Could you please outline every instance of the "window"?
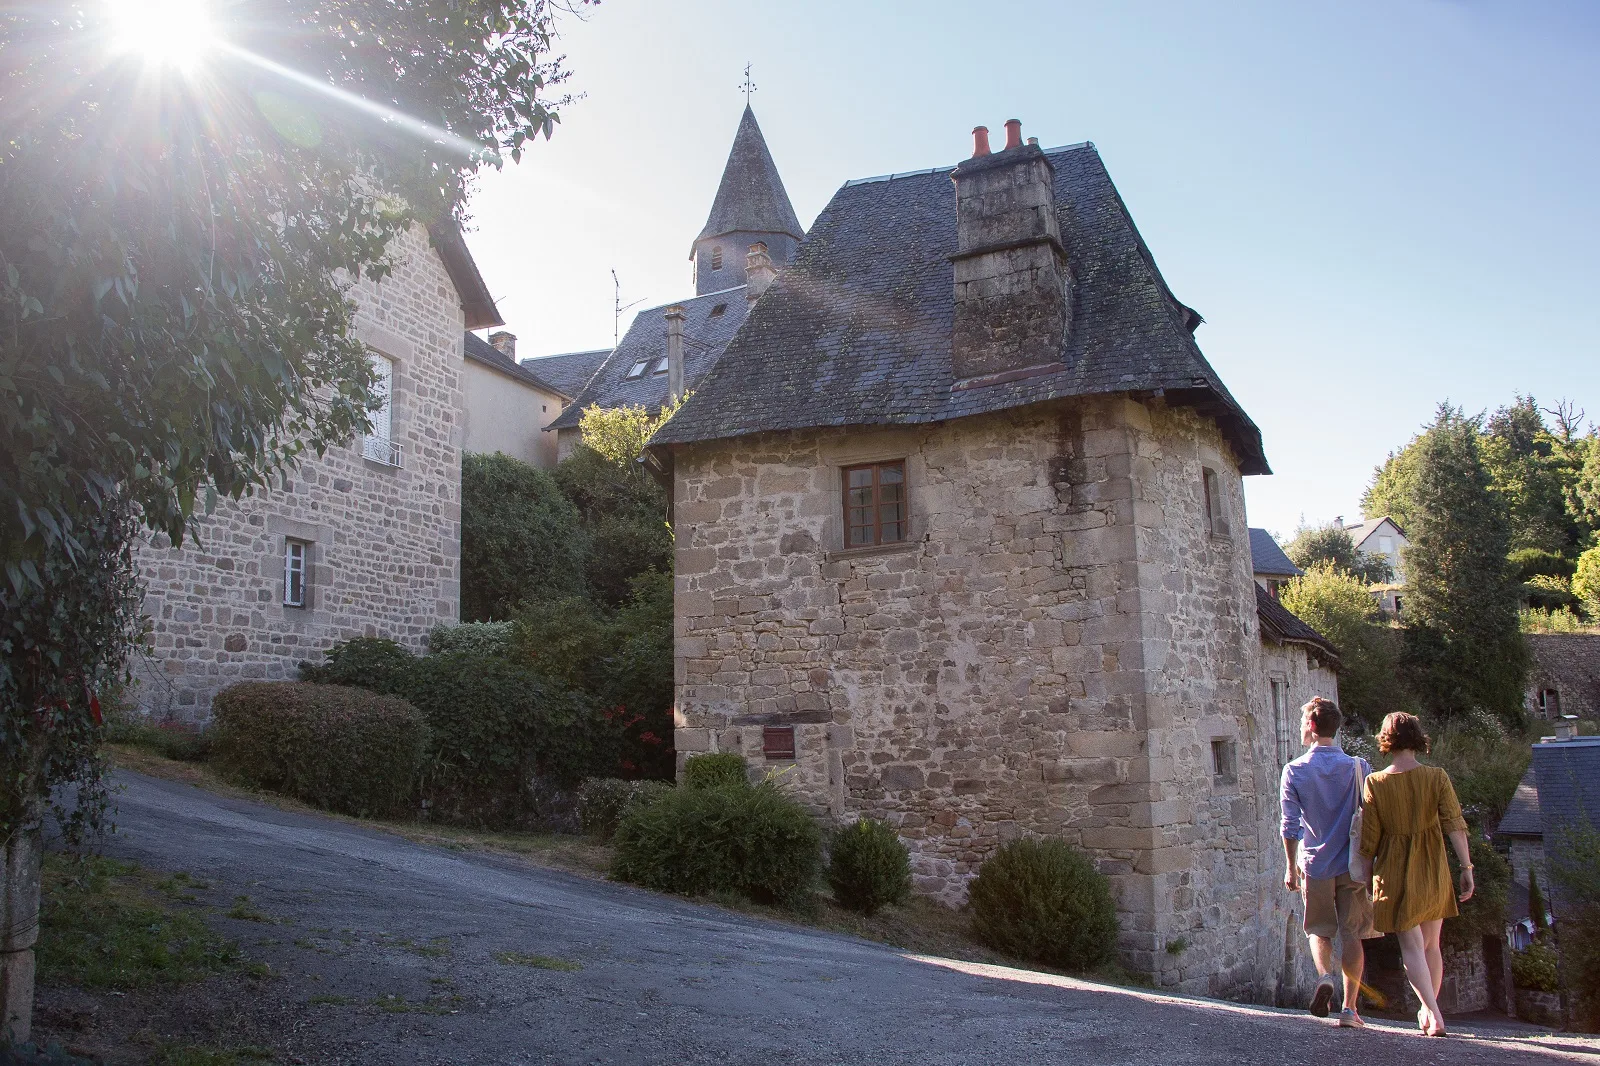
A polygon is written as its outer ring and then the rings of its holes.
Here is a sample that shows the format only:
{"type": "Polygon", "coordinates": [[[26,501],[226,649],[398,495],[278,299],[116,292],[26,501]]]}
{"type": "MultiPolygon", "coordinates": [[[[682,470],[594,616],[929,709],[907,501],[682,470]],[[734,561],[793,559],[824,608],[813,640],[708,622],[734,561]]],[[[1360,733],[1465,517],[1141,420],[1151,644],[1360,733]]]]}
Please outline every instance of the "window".
{"type": "Polygon", "coordinates": [[[1396,594],[1394,598],[1394,612],[1397,618],[1399,617],[1402,611],[1402,596],[1396,594]]]}
{"type": "Polygon", "coordinates": [[[907,516],[904,460],[847,467],[842,472],[844,498],[843,503],[846,530],[845,547],[852,548],[901,542],[907,539],[907,516]]]}
{"type": "Polygon", "coordinates": [[[650,359],[642,359],[635,362],[625,376],[625,380],[630,380],[642,376],[649,365],[650,359]]]}
{"type": "Polygon", "coordinates": [[[721,246],[714,246],[711,255],[711,262],[710,269],[714,271],[721,269],[723,264],[723,254],[721,246]]]}
{"type": "Polygon", "coordinates": [[[666,374],[669,368],[669,357],[663,356],[657,360],[651,374],[666,374]]]}
{"type": "Polygon", "coordinates": [[[1393,537],[1388,535],[1380,535],[1378,539],[1378,544],[1379,552],[1386,556],[1392,555],[1394,550],[1393,537]]]}
{"type": "Polygon", "coordinates": [[[286,537],[284,557],[284,582],[283,605],[292,607],[303,608],[308,605],[309,542],[286,537]]]}
{"type": "Polygon", "coordinates": [[[372,428],[363,441],[363,457],[369,460],[391,466],[400,466],[400,447],[393,440],[392,398],[393,394],[394,362],[386,357],[374,353],[372,358],[376,380],[373,392],[381,401],[381,407],[370,414],[372,428]]]}
{"type": "Polygon", "coordinates": [[[1292,721],[1288,700],[1288,686],[1286,681],[1272,680],[1270,685],[1279,767],[1292,761],[1295,743],[1298,738],[1293,731],[1298,724],[1292,721]]]}
{"type": "Polygon", "coordinates": [[[1202,473],[1204,501],[1208,531],[1212,536],[1225,537],[1229,535],[1229,529],[1224,510],[1224,499],[1217,471],[1204,467],[1202,473]]]}
{"type": "Polygon", "coordinates": [[[1215,739],[1211,741],[1213,779],[1214,785],[1230,785],[1236,783],[1237,778],[1236,763],[1236,743],[1230,739],[1215,739]]]}
{"type": "Polygon", "coordinates": [[[1538,699],[1538,708],[1542,717],[1555,719],[1561,717],[1559,690],[1546,688],[1540,691],[1538,699]]]}
{"type": "Polygon", "coordinates": [[[763,728],[763,754],[768,761],[794,761],[796,753],[794,726],[774,727],[763,728]]]}
{"type": "Polygon", "coordinates": [[[718,303],[712,307],[709,313],[710,317],[714,318],[722,316],[727,310],[727,303],[718,303]]]}

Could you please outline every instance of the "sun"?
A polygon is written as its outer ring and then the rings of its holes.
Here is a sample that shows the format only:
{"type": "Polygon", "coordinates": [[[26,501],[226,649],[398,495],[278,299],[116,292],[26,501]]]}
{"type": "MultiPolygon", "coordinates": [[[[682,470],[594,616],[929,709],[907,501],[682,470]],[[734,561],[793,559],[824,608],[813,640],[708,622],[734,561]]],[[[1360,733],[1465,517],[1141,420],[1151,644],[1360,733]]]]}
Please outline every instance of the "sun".
{"type": "Polygon", "coordinates": [[[203,61],[218,41],[206,0],[103,0],[109,20],[110,45],[115,52],[139,58],[151,64],[188,69],[203,61]]]}

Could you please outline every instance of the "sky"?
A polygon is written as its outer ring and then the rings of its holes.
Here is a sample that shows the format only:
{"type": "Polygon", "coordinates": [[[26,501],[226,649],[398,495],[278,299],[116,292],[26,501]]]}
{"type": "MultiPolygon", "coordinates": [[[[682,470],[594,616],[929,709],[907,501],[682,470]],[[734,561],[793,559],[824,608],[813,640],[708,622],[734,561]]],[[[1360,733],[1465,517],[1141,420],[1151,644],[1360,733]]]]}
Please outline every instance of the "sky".
{"type": "Polygon", "coordinates": [[[802,224],[808,225],[846,179],[954,164],[970,153],[970,128],[1016,118],[1046,146],[1093,141],[1175,295],[1205,316],[1196,340],[1262,433],[1273,475],[1245,479],[1250,522],[1286,537],[1303,521],[1356,520],[1373,468],[1425,426],[1443,401],[1477,412],[1530,393],[1545,407],[1567,398],[1600,422],[1600,76],[1600,4],[1536,0],[1311,4],[1171,2],[1081,3],[704,0],[605,0],[582,20],[566,19],[559,40],[574,94],[552,139],[477,185],[467,239],[523,356],[611,346],[614,327],[613,269],[631,313],[693,294],[689,247],[706,219],[743,105],[743,65],[752,63],[753,106],[802,224]]]}

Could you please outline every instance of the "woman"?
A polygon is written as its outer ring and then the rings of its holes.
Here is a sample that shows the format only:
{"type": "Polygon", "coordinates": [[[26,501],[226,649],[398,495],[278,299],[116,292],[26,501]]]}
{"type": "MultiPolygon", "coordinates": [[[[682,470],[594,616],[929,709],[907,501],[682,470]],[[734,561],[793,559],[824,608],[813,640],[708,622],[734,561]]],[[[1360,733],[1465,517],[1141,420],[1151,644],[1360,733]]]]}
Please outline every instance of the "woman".
{"type": "Polygon", "coordinates": [[[1407,976],[1423,1006],[1418,1015],[1419,1027],[1429,1036],[1446,1036],[1443,1016],[1437,1002],[1443,967],[1439,938],[1443,919],[1457,915],[1457,901],[1466,902],[1474,892],[1473,869],[1461,807],[1446,771],[1419,763],[1416,755],[1429,751],[1429,741],[1417,716],[1397,711],[1385,717],[1378,738],[1379,751],[1392,756],[1389,767],[1366,777],[1360,852],[1372,862],[1373,919],[1377,931],[1397,933],[1407,976]],[[1460,895],[1453,895],[1444,844],[1447,833],[1461,866],[1460,895]]]}

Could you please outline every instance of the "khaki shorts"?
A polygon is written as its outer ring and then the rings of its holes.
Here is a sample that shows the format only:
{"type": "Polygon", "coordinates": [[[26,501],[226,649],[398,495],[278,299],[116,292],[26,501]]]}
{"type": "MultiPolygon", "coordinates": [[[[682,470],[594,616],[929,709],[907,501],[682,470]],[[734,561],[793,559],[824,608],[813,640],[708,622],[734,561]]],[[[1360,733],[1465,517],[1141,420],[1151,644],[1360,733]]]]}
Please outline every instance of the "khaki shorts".
{"type": "Polygon", "coordinates": [[[1348,874],[1342,873],[1333,878],[1301,878],[1304,907],[1304,929],[1307,934],[1332,939],[1337,935],[1343,941],[1374,938],[1380,935],[1373,927],[1371,898],[1365,885],[1352,881],[1348,874]]]}

